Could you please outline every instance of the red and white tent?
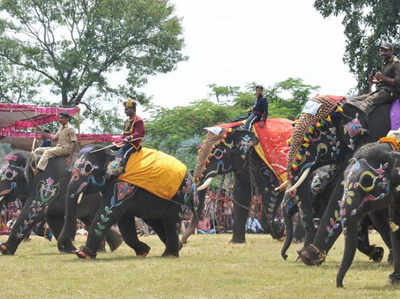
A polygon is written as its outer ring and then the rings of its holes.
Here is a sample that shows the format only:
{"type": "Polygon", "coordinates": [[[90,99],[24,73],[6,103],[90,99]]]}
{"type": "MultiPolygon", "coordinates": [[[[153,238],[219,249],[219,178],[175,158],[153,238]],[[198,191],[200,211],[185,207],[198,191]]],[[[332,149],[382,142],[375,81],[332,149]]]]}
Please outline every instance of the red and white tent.
{"type": "MultiPolygon", "coordinates": [[[[72,116],[79,113],[79,109],[76,107],[72,108],[50,107],[37,107],[29,105],[10,104],[0,103],[0,143],[9,143],[14,148],[31,151],[33,142],[35,138],[40,138],[40,133],[23,131],[25,129],[32,128],[55,121],[59,120],[59,113],[66,112],[72,116]]],[[[108,134],[78,134],[78,140],[81,146],[93,143],[116,142],[120,141],[121,137],[108,134]]]]}

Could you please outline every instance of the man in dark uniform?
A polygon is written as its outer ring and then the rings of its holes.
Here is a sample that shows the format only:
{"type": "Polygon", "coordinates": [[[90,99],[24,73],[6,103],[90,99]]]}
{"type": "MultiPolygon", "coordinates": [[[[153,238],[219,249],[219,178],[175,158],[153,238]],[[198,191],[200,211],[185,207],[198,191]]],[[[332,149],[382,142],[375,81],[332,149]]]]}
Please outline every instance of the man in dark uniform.
{"type": "Polygon", "coordinates": [[[145,135],[145,129],[143,120],[136,114],[136,103],[133,99],[129,99],[124,102],[125,113],[128,117],[124,124],[123,139],[124,145],[119,149],[118,154],[122,157],[121,166],[124,168],[131,154],[141,149],[142,138],[143,139],[145,135]]]}
{"type": "Polygon", "coordinates": [[[254,123],[254,122],[259,121],[261,120],[260,127],[262,128],[266,122],[268,115],[268,103],[267,99],[263,96],[263,87],[261,86],[256,86],[256,94],[257,98],[252,109],[250,114],[247,119],[246,123],[243,125],[243,129],[246,130],[250,131],[251,130],[254,123]]]}
{"type": "Polygon", "coordinates": [[[382,57],[383,61],[382,71],[370,75],[369,80],[371,84],[376,84],[377,89],[373,92],[359,96],[353,99],[353,101],[360,101],[359,105],[361,109],[369,113],[374,109],[374,106],[386,103],[390,103],[400,96],[400,61],[393,53],[392,45],[388,43],[383,43],[380,47],[380,56],[382,57]]]}

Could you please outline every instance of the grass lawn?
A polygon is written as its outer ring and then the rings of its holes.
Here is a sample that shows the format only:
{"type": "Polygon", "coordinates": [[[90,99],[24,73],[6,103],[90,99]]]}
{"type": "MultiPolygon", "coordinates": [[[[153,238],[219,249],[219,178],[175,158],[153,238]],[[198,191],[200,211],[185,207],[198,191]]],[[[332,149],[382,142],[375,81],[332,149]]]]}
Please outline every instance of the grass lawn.
{"type": "MultiPolygon", "coordinates": [[[[296,251],[301,244],[294,244],[289,251],[288,261],[283,261],[280,256],[281,243],[273,240],[268,235],[247,235],[247,244],[233,245],[228,243],[231,236],[227,234],[219,235],[197,235],[190,238],[188,244],[182,249],[180,258],[159,258],[164,249],[157,237],[147,236],[140,239],[152,247],[148,257],[139,259],[125,244],[114,253],[100,253],[96,261],[79,260],[75,255],[60,255],[57,250],[55,241],[49,242],[45,238],[33,237],[31,241],[22,243],[15,256],[0,256],[2,269],[0,273],[1,289],[1,298],[355,298],[400,298],[400,290],[387,285],[388,276],[394,269],[387,263],[387,250],[385,246],[385,257],[381,264],[374,264],[364,255],[357,253],[355,262],[344,279],[345,289],[336,289],[335,284],[336,275],[342,255],[343,239],[339,240],[327,258],[327,262],[319,267],[309,267],[295,261],[296,251]]],[[[383,245],[377,234],[372,234],[371,238],[375,244],[383,245]]],[[[79,237],[75,245],[81,245],[86,238],[79,237]]],[[[0,241],[4,242],[7,237],[1,236],[0,241]]]]}

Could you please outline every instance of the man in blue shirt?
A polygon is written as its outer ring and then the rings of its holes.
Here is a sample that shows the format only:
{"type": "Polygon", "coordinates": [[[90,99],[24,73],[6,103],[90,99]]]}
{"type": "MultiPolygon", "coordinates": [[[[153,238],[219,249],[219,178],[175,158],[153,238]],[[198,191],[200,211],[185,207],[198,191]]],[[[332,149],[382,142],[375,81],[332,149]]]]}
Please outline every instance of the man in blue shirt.
{"type": "Polygon", "coordinates": [[[41,142],[40,147],[50,147],[52,146],[51,139],[50,130],[45,128],[41,134],[42,144],[41,142]]]}
{"type": "Polygon", "coordinates": [[[266,122],[268,115],[268,103],[267,99],[263,96],[263,87],[261,86],[256,86],[256,94],[257,98],[256,102],[255,102],[250,114],[247,119],[246,123],[243,125],[243,129],[246,130],[250,131],[251,130],[254,123],[254,122],[259,121],[261,120],[260,127],[263,128],[266,122]]]}
{"type": "Polygon", "coordinates": [[[262,233],[263,231],[263,229],[258,219],[255,217],[254,212],[251,212],[246,224],[246,232],[251,233],[262,233]]]}

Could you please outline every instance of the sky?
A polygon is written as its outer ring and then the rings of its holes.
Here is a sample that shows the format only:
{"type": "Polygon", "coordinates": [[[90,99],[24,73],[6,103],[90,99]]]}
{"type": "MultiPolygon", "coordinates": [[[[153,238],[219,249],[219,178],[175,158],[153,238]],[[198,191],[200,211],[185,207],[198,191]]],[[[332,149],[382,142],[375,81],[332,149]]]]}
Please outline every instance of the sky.
{"type": "Polygon", "coordinates": [[[150,77],[148,83],[142,90],[152,97],[154,103],[166,107],[186,105],[194,100],[208,98],[210,93],[209,84],[237,86],[245,87],[248,82],[260,83],[267,87],[291,77],[303,79],[303,83],[321,86],[319,93],[324,94],[344,95],[356,85],[356,80],[342,60],[345,48],[344,30],[340,17],[324,19],[313,7],[313,0],[282,0],[278,1],[262,0],[171,0],[175,5],[175,14],[182,19],[185,43],[184,53],[190,59],[179,63],[174,71],[150,77]]]}

